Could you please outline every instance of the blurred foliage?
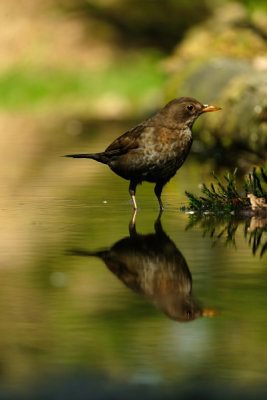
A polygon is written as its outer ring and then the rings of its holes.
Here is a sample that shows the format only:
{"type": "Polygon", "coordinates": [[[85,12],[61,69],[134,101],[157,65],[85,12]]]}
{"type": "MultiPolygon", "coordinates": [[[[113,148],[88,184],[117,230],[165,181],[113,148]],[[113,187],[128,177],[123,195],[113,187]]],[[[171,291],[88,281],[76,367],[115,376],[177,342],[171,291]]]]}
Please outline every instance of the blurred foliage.
{"type": "Polygon", "coordinates": [[[183,66],[185,62],[189,62],[192,66],[193,61],[199,65],[213,58],[220,57],[233,58],[241,60],[249,60],[259,56],[265,56],[267,44],[266,42],[267,34],[266,22],[267,16],[265,13],[259,13],[253,20],[249,15],[246,9],[242,6],[235,3],[228,3],[230,4],[215,8],[213,13],[206,21],[191,29],[187,32],[182,42],[178,44],[175,50],[171,56],[166,62],[166,66],[170,71],[174,71],[178,68],[183,66]]]}
{"type": "Polygon", "coordinates": [[[267,4],[265,0],[236,0],[239,2],[243,4],[248,10],[253,12],[254,11],[260,9],[267,11],[267,4]]]}
{"type": "Polygon", "coordinates": [[[144,99],[151,98],[152,105],[157,96],[158,90],[164,79],[164,73],[160,71],[157,65],[158,55],[154,52],[153,54],[138,56],[134,60],[115,63],[113,65],[94,70],[87,70],[83,68],[78,71],[74,70],[45,68],[41,69],[24,66],[11,68],[0,74],[0,85],[1,89],[0,100],[0,107],[12,110],[24,109],[30,107],[39,107],[43,105],[52,105],[60,100],[61,104],[56,105],[59,109],[63,105],[69,104],[72,102],[82,101],[86,104],[91,104],[91,108],[87,110],[89,115],[101,108],[101,101],[103,106],[102,115],[105,116],[106,112],[105,107],[118,107],[123,115],[133,108],[144,107],[144,99]]]}
{"type": "MultiPolygon", "coordinates": [[[[249,198],[245,197],[241,192],[238,192],[236,184],[236,177],[237,170],[224,176],[225,184],[213,173],[213,176],[217,183],[216,188],[212,182],[210,185],[210,189],[206,184],[202,184],[201,192],[202,192],[204,196],[197,196],[188,192],[185,192],[189,200],[189,207],[191,210],[202,211],[225,212],[238,211],[243,209],[250,208],[250,203],[249,198]]],[[[246,196],[249,192],[258,197],[263,197],[267,198],[267,175],[263,167],[257,171],[255,167],[252,173],[248,174],[243,183],[243,189],[246,196]]]]}
{"type": "Polygon", "coordinates": [[[109,32],[113,38],[115,37],[119,43],[129,49],[129,46],[137,47],[150,46],[158,48],[167,51],[173,48],[182,37],[185,31],[192,26],[207,18],[211,11],[211,8],[206,0],[201,1],[193,0],[189,2],[186,0],[156,0],[116,0],[110,1],[88,0],[69,0],[59,2],[59,4],[70,12],[74,12],[78,13],[84,18],[93,19],[102,24],[97,27],[95,34],[97,35],[109,32]]]}

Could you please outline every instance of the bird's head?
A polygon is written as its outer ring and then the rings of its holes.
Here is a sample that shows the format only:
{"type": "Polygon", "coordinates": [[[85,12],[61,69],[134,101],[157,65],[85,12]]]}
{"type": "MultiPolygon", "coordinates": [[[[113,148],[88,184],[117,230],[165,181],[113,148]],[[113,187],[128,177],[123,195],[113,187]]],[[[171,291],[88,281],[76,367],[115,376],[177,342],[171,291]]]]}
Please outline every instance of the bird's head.
{"type": "Polygon", "coordinates": [[[185,97],[181,97],[173,100],[168,103],[162,110],[167,117],[179,124],[183,124],[191,128],[196,119],[202,114],[206,112],[209,112],[221,110],[222,108],[206,104],[203,104],[193,98],[185,97]]]}

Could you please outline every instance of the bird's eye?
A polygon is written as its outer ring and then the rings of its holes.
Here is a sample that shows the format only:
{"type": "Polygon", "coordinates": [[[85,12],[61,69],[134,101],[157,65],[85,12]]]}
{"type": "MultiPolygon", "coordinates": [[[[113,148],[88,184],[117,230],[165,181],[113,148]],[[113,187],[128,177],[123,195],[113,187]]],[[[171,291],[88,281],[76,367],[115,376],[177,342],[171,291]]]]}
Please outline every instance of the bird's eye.
{"type": "Polygon", "coordinates": [[[193,105],[188,105],[187,108],[190,112],[191,111],[193,110],[193,105]]]}

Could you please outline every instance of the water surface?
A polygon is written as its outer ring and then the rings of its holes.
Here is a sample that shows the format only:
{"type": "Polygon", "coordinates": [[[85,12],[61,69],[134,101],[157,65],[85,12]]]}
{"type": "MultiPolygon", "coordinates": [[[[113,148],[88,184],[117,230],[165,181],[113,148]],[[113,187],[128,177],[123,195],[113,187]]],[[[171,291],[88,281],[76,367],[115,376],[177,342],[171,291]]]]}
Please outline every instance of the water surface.
{"type": "Polygon", "coordinates": [[[1,384],[3,388],[28,387],[36,382],[49,380],[56,376],[69,376],[81,371],[89,376],[99,374],[118,382],[158,384],[204,382],[213,380],[241,385],[258,385],[266,382],[267,366],[267,270],[266,255],[259,256],[267,237],[264,231],[253,255],[253,241],[249,242],[249,221],[224,220],[204,230],[201,223],[190,226],[190,215],[179,210],[185,200],[184,190],[197,192],[201,182],[210,180],[210,165],[198,165],[191,157],[162,193],[165,209],[160,219],[157,202],[150,183],[137,188],[137,201],[139,206],[134,225],[128,191],[128,183],[116,176],[105,166],[89,160],[75,160],[58,157],[63,153],[102,150],[116,135],[113,131],[79,139],[41,155],[27,166],[26,177],[20,186],[16,184],[3,193],[1,212],[2,218],[1,282],[2,286],[0,299],[1,317],[0,345],[1,349],[1,384]],[[230,222],[236,225],[234,240],[227,240],[227,230],[218,240],[213,232],[230,222]]]}

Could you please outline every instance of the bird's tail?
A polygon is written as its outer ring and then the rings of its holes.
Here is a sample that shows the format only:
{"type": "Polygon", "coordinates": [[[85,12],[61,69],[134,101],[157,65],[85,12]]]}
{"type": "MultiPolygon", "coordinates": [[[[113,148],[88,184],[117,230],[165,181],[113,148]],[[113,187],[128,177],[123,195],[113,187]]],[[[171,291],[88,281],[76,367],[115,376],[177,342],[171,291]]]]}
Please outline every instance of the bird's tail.
{"type": "Polygon", "coordinates": [[[95,160],[102,163],[107,164],[108,160],[108,157],[106,156],[104,152],[100,153],[96,153],[80,154],[72,154],[66,155],[63,157],[81,158],[86,158],[95,160]]]}

